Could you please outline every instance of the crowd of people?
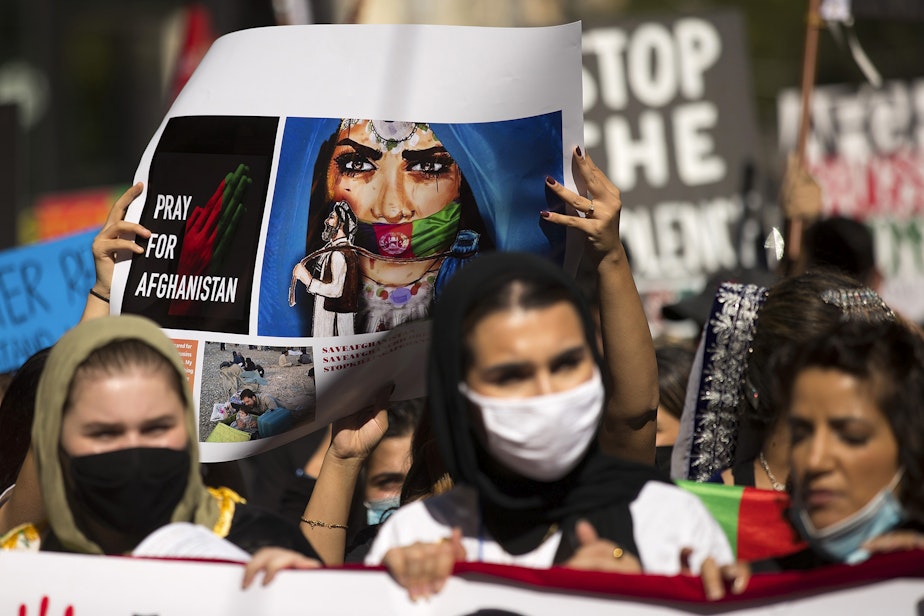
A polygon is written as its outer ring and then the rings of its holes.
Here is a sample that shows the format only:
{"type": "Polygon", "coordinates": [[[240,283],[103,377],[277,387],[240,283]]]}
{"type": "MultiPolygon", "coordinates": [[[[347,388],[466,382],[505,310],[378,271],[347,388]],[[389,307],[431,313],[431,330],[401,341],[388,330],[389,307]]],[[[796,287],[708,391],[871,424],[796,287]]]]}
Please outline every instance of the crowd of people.
{"type": "MultiPolygon", "coordinates": [[[[0,492],[0,548],[102,554],[145,554],[138,546],[155,531],[173,523],[192,523],[210,530],[216,544],[230,543],[253,555],[245,570],[245,587],[262,574],[265,584],[282,568],[310,568],[348,563],[383,564],[414,599],[438,593],[458,561],[663,575],[698,575],[708,599],[746,591],[751,574],[861,562],[880,552],[924,548],[924,413],[924,339],[919,328],[893,312],[865,279],[809,259],[767,287],[730,281],[719,286],[698,340],[653,340],[619,233],[621,202],[618,188],[576,147],[573,164],[588,193],[583,197],[549,177],[545,189],[569,210],[536,212],[546,223],[573,228],[585,236],[596,289],[592,299],[562,270],[536,254],[485,251],[454,273],[430,311],[433,331],[426,374],[427,398],[414,403],[390,404],[391,387],[378,391],[373,404],[335,422],[298,473],[311,481],[297,484],[296,513],[281,513],[282,506],[249,503],[236,489],[205,483],[198,459],[195,407],[176,347],[156,325],[138,316],[109,316],[108,297],[116,258],[143,251],[134,238],[148,238],[145,227],[124,221],[125,209],[142,191],[137,184],[118,200],[92,246],[98,275],[80,324],[18,369],[0,405],[0,492]],[[789,520],[808,548],[751,563],[738,561],[723,530],[697,496],[675,484],[677,479],[750,486],[787,493],[789,520]]],[[[258,394],[241,391],[245,417],[270,407],[258,394]]]]}

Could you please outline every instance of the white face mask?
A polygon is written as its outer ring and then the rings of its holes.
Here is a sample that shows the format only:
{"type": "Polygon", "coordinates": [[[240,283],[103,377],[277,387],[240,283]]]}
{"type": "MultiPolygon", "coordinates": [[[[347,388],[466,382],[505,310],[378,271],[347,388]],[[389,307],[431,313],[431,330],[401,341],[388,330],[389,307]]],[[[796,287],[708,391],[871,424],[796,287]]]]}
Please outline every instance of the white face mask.
{"type": "Polygon", "coordinates": [[[486,448],[495,460],[516,473],[537,481],[554,481],[563,477],[576,466],[595,436],[603,409],[604,389],[599,370],[595,368],[591,379],[569,390],[552,394],[523,398],[501,398],[481,395],[473,391],[463,383],[459,385],[460,391],[480,412],[486,432],[486,448]]]}

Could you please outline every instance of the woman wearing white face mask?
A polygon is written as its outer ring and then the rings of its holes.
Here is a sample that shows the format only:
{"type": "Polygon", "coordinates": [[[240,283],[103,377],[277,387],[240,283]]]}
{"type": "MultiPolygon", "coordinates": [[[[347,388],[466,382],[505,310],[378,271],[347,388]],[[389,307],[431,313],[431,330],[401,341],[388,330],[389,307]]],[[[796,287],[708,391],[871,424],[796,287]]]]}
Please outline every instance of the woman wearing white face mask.
{"type": "MultiPolygon", "coordinates": [[[[697,498],[676,487],[651,466],[604,455],[596,441],[606,405],[605,367],[598,350],[592,318],[573,283],[561,270],[537,256],[497,252],[477,259],[456,275],[435,308],[428,380],[429,411],[440,452],[456,485],[450,492],[401,507],[386,521],[370,551],[366,564],[385,563],[413,597],[438,592],[455,559],[537,567],[559,565],[630,572],[645,571],[669,575],[688,570],[697,574],[707,558],[724,566],[734,560],[727,540],[697,498]],[[431,559],[425,554],[432,549],[440,552],[431,559]]],[[[644,358],[654,347],[635,350],[644,358]]]]}
{"type": "Polygon", "coordinates": [[[836,331],[799,349],[793,359],[779,358],[781,387],[788,410],[792,446],[791,459],[792,522],[811,546],[808,550],[773,562],[755,564],[755,570],[802,569],[838,562],[853,564],[866,560],[874,552],[924,548],[924,493],[920,490],[924,477],[924,416],[921,412],[921,401],[924,397],[924,343],[917,332],[896,321],[877,324],[846,323],[836,331]]]}

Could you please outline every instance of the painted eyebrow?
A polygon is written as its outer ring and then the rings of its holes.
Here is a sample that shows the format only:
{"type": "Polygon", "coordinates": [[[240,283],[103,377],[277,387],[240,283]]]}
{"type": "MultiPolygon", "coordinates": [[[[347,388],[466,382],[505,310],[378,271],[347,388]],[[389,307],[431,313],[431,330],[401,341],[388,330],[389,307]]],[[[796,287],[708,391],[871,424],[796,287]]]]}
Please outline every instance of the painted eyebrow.
{"type": "Polygon", "coordinates": [[[382,157],[383,153],[378,150],[361,144],[349,138],[345,138],[337,142],[337,146],[347,146],[351,147],[359,153],[373,160],[378,160],[382,157]]]}
{"type": "Polygon", "coordinates": [[[435,155],[444,154],[451,157],[445,147],[441,146],[435,146],[430,148],[421,150],[412,150],[404,149],[402,152],[403,159],[409,162],[417,162],[428,159],[433,158],[435,155]]]}

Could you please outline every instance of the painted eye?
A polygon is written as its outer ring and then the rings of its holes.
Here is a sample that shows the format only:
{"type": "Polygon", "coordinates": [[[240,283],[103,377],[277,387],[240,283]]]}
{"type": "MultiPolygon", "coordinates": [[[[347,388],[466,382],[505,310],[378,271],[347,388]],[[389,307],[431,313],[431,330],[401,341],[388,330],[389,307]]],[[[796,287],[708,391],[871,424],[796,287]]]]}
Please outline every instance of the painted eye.
{"type": "Polygon", "coordinates": [[[336,162],[340,172],[349,175],[354,175],[373,171],[377,168],[368,158],[357,153],[347,153],[337,157],[336,162]]]}
{"type": "Polygon", "coordinates": [[[429,173],[437,173],[443,170],[445,166],[444,164],[436,161],[424,161],[411,166],[410,169],[414,171],[429,173]]]}
{"type": "Polygon", "coordinates": [[[447,155],[438,155],[428,158],[423,158],[413,162],[409,161],[407,169],[411,172],[424,174],[430,176],[441,176],[449,173],[455,164],[455,161],[447,155]]]}

